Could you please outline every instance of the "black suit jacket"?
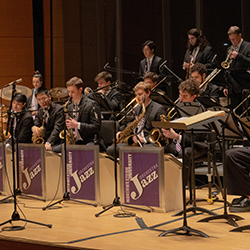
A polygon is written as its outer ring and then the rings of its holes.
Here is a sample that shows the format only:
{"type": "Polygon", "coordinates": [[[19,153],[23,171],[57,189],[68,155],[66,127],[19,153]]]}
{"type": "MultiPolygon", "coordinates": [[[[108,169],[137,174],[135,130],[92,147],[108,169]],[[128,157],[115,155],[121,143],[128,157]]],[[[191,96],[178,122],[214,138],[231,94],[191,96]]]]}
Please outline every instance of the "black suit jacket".
{"type": "MultiPolygon", "coordinates": [[[[79,104],[79,107],[78,122],[80,122],[80,130],[78,130],[83,141],[77,143],[86,144],[90,142],[94,142],[94,136],[97,135],[97,139],[99,139],[101,127],[101,117],[100,108],[98,104],[93,100],[84,95],[83,94],[79,104]]],[[[68,111],[73,111],[74,105],[74,103],[71,103],[68,107],[68,111]]],[[[69,113],[71,117],[73,117],[73,113],[69,113]]]]}
{"type": "MultiPolygon", "coordinates": [[[[160,116],[161,115],[163,114],[166,115],[166,112],[163,106],[153,101],[151,101],[149,105],[146,107],[146,111],[144,117],[145,121],[143,126],[141,130],[136,132],[141,132],[139,131],[143,130],[144,136],[147,142],[149,142],[149,134],[152,129],[153,129],[152,122],[153,121],[161,121],[160,116]]],[[[142,112],[142,106],[140,105],[137,107],[136,107],[134,111],[135,113],[134,115],[138,117],[142,112]]]]}
{"type": "MultiPolygon", "coordinates": [[[[150,70],[148,71],[153,72],[159,75],[160,75],[159,65],[160,66],[162,64],[163,60],[162,58],[155,55],[154,55],[150,68],[150,70]]],[[[143,76],[147,70],[147,59],[145,58],[142,60],[141,60],[139,68],[139,76],[143,76]]]]}
{"type": "MultiPolygon", "coordinates": [[[[243,87],[240,83],[239,79],[237,77],[237,73],[240,77],[241,72],[245,71],[250,68],[250,43],[246,41],[243,40],[237,56],[232,62],[230,67],[225,73],[226,81],[230,84],[229,87],[229,94],[236,93],[240,94],[242,92],[243,88],[243,87]]],[[[231,48],[229,46],[228,50],[231,48]]]]}
{"type": "MultiPolygon", "coordinates": [[[[201,63],[205,65],[207,69],[210,69],[215,67],[214,63],[212,61],[215,55],[211,46],[207,46],[201,51],[200,49],[197,55],[194,63],[198,63],[197,62],[201,63]]],[[[184,58],[184,62],[189,62],[189,50],[186,50],[186,52],[184,58]]]]}
{"type": "Polygon", "coordinates": [[[23,108],[23,113],[17,114],[16,119],[17,119],[16,124],[15,135],[15,139],[17,134],[18,136],[18,142],[21,143],[30,143],[32,142],[31,137],[32,139],[32,131],[31,129],[34,124],[33,119],[30,112],[25,112],[28,110],[24,109],[23,108]]]}
{"type": "Polygon", "coordinates": [[[211,98],[217,102],[219,103],[220,91],[219,87],[217,85],[213,84],[211,82],[209,83],[208,84],[204,92],[202,91],[201,90],[200,96],[207,96],[211,98]]]}
{"type": "MultiPolygon", "coordinates": [[[[45,142],[49,142],[52,146],[59,144],[60,144],[61,141],[59,137],[59,133],[64,129],[64,120],[63,107],[60,105],[53,102],[52,101],[49,110],[48,109],[49,114],[48,123],[44,122],[44,134],[43,138],[45,139],[45,142]]],[[[43,122],[44,112],[44,110],[40,107],[38,111],[38,114],[35,119],[34,124],[36,126],[41,127],[43,122]]]]}

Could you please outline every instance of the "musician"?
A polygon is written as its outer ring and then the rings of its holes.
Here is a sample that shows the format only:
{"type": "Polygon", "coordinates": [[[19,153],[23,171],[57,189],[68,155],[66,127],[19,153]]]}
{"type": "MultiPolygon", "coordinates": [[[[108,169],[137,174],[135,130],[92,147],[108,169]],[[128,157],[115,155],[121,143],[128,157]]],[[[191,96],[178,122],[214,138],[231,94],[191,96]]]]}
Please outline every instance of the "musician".
{"type": "MultiPolygon", "coordinates": [[[[136,124],[136,116],[141,118],[139,122],[135,127],[137,135],[132,137],[133,143],[143,146],[156,146],[149,143],[149,134],[152,129],[152,121],[160,121],[160,115],[166,114],[163,106],[151,100],[150,95],[151,91],[150,84],[143,82],[139,82],[134,88],[135,95],[139,104],[141,104],[134,109],[134,119],[130,125],[136,124]],[[145,110],[143,110],[143,99],[144,103],[145,110]],[[144,115],[140,115],[144,112],[145,111],[144,115]]],[[[114,144],[107,148],[107,154],[114,156],[114,144]]],[[[119,131],[116,135],[117,139],[123,134],[126,129],[122,131],[119,131]]],[[[119,145],[125,145],[125,143],[119,143],[117,149],[117,154],[119,145]]]]}
{"type": "Polygon", "coordinates": [[[112,111],[110,110],[119,111],[120,109],[120,105],[121,97],[120,93],[117,89],[116,87],[112,87],[110,86],[112,81],[112,75],[109,73],[105,71],[101,71],[94,79],[98,86],[97,90],[98,89],[97,93],[100,93],[104,99],[107,107],[105,110],[105,108],[101,106],[101,111],[112,111]]]}
{"type": "Polygon", "coordinates": [[[32,83],[34,88],[32,90],[32,94],[27,99],[27,105],[26,103],[27,108],[33,110],[32,115],[34,120],[38,112],[37,111],[40,107],[40,106],[37,101],[35,94],[35,92],[38,88],[42,86],[43,82],[43,77],[41,73],[38,70],[34,72],[34,75],[32,79],[32,83]]]}
{"type": "Polygon", "coordinates": [[[249,199],[250,191],[250,148],[248,145],[248,147],[234,148],[227,150],[225,154],[225,165],[227,169],[227,186],[228,194],[233,195],[240,195],[241,197],[233,200],[229,208],[230,212],[250,212],[250,201],[249,199]]]}
{"type": "Polygon", "coordinates": [[[66,125],[68,129],[75,129],[75,134],[76,144],[80,144],[84,145],[89,144],[94,144],[94,140],[98,141],[101,148],[103,146],[100,141],[101,118],[101,114],[99,105],[93,100],[82,94],[83,88],[83,80],[77,77],[73,77],[67,81],[66,84],[69,95],[72,99],[72,103],[68,107],[69,115],[72,117],[66,121],[66,125]]]}
{"type": "Polygon", "coordinates": [[[159,66],[162,64],[163,60],[161,57],[155,55],[155,53],[156,43],[150,40],[146,40],[142,45],[142,50],[145,57],[143,60],[141,60],[139,68],[139,76],[142,77],[143,77],[144,74],[148,72],[153,72],[157,74],[157,75],[161,75],[160,74],[159,66]]]}
{"type": "MultiPolygon", "coordinates": [[[[219,103],[220,90],[218,86],[210,82],[209,82],[201,89],[200,90],[200,94],[199,94],[202,98],[202,96],[206,96],[213,99],[215,102],[219,103]]],[[[206,78],[207,70],[205,65],[200,63],[195,63],[191,69],[190,68],[191,77],[195,80],[199,82],[200,84],[204,82],[206,78]]]]}
{"type": "MultiPolygon", "coordinates": [[[[30,143],[32,142],[31,137],[32,139],[32,131],[31,129],[34,124],[33,119],[30,112],[27,111],[26,106],[27,99],[26,96],[20,93],[16,93],[13,98],[12,107],[13,112],[14,110],[13,121],[13,134],[11,130],[10,129],[11,135],[12,137],[13,135],[15,142],[17,137],[18,139],[18,143],[30,143]]],[[[11,145],[12,140],[8,140],[8,142],[11,145]]]]}
{"type": "MultiPolygon", "coordinates": [[[[228,84],[228,87],[223,90],[223,92],[225,96],[229,96],[231,100],[231,109],[234,109],[242,100],[242,92],[243,88],[240,81],[235,79],[233,76],[234,73],[240,70],[241,71],[245,71],[250,68],[250,43],[242,39],[242,36],[240,28],[236,26],[231,26],[228,31],[228,37],[232,44],[227,50],[227,54],[230,53],[231,48],[233,50],[230,55],[230,59],[232,59],[229,69],[225,71],[225,77],[228,84]]],[[[241,113],[241,109],[238,109],[237,112],[241,113]]]]}
{"type": "MultiPolygon", "coordinates": [[[[182,82],[179,86],[179,98],[180,102],[194,102],[199,103],[196,99],[196,98],[200,91],[199,86],[199,82],[191,78],[187,80],[182,82]]],[[[169,130],[165,129],[162,128],[163,135],[167,138],[173,139],[173,140],[170,144],[166,144],[164,147],[164,153],[171,153],[176,156],[178,157],[182,157],[181,143],[182,141],[182,135],[178,133],[171,128],[169,130]]],[[[188,158],[188,164],[191,160],[192,158],[191,138],[191,134],[189,133],[185,133],[185,154],[188,158]]],[[[194,157],[197,158],[203,155],[207,152],[206,149],[195,145],[194,150],[194,157]]],[[[194,131],[194,141],[204,142],[205,140],[206,134],[204,133],[195,133],[194,131]]],[[[206,111],[205,110],[205,108],[201,106],[202,110],[206,111]]]]}
{"type": "Polygon", "coordinates": [[[59,134],[63,129],[64,120],[63,111],[63,107],[60,105],[51,101],[51,96],[48,90],[43,88],[44,87],[39,87],[36,91],[36,96],[38,103],[41,107],[39,109],[32,128],[33,135],[38,137],[40,132],[39,127],[40,129],[44,123],[44,130],[42,136],[45,142],[45,150],[51,150],[57,153],[61,152],[61,146],[60,142],[59,134]]]}
{"type": "Polygon", "coordinates": [[[153,91],[163,95],[166,94],[163,90],[162,90],[157,87],[156,89],[155,87],[159,80],[159,76],[156,73],[152,72],[147,72],[143,77],[143,81],[147,83],[151,83],[150,84],[151,91],[153,91]]]}
{"type": "MultiPolygon", "coordinates": [[[[213,60],[215,56],[215,55],[212,48],[206,38],[202,33],[202,31],[196,28],[191,28],[187,33],[188,38],[187,45],[187,49],[184,57],[183,68],[183,69],[188,71],[189,69],[193,67],[194,64],[198,62],[204,64],[208,70],[215,67],[213,60]]],[[[187,78],[189,77],[188,75],[187,78]]]]}

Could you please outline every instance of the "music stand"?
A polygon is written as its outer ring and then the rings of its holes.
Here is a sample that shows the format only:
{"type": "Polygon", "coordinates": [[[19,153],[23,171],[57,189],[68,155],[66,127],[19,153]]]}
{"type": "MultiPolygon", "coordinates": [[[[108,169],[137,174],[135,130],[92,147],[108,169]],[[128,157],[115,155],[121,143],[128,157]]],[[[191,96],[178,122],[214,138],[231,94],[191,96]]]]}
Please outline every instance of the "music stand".
{"type": "Polygon", "coordinates": [[[174,107],[175,104],[173,102],[166,94],[161,94],[160,92],[156,92],[152,91],[150,95],[151,99],[156,102],[162,105],[166,110],[170,108],[174,107]]]}
{"type": "Polygon", "coordinates": [[[234,133],[234,135],[241,136],[241,134],[237,127],[235,123],[235,120],[230,110],[224,108],[218,107],[214,107],[209,110],[213,109],[217,111],[220,110],[226,110],[226,117],[222,118],[217,121],[221,124],[221,127],[218,131],[218,127],[217,130],[218,136],[222,138],[222,151],[223,173],[223,182],[224,190],[223,194],[224,204],[224,212],[222,215],[218,215],[212,216],[199,220],[198,222],[208,222],[211,220],[223,219],[227,220],[228,223],[233,226],[238,227],[237,220],[242,220],[243,218],[239,216],[227,213],[227,173],[225,163],[225,142],[226,138],[232,139],[233,137],[232,133],[234,133]]]}
{"type": "Polygon", "coordinates": [[[220,103],[217,102],[208,96],[199,96],[195,98],[206,108],[212,107],[215,106],[221,106],[220,103]]]}
{"type": "Polygon", "coordinates": [[[186,166],[185,161],[186,163],[185,150],[185,132],[188,128],[188,126],[184,123],[180,121],[181,122],[152,122],[153,127],[156,127],[170,129],[170,128],[177,129],[182,132],[182,134],[183,138],[181,143],[182,149],[182,186],[183,206],[183,226],[174,229],[168,230],[164,232],[159,235],[161,237],[166,235],[167,234],[172,233],[179,234],[180,231],[184,231],[187,236],[191,233],[195,233],[203,237],[204,237],[208,238],[209,236],[203,232],[192,228],[187,225],[186,200],[186,191],[185,187],[186,181],[186,166]]]}
{"type": "Polygon", "coordinates": [[[67,131],[66,126],[66,114],[79,112],[79,110],[77,111],[65,111],[64,109],[64,137],[63,142],[64,158],[64,162],[65,180],[65,191],[63,195],[63,198],[58,201],[51,204],[50,203],[46,206],[41,209],[45,211],[48,207],[49,208],[57,204],[59,204],[64,201],[72,201],[77,202],[82,204],[91,205],[95,207],[97,207],[97,204],[95,204],[71,198],[70,196],[70,192],[68,191],[67,180],[67,148],[66,135],[67,131]]]}
{"type": "MultiPolygon", "coordinates": [[[[53,226],[50,224],[46,224],[29,220],[20,218],[20,216],[17,210],[16,191],[17,187],[16,186],[16,177],[15,158],[15,143],[14,136],[11,137],[12,143],[12,158],[13,176],[13,189],[14,207],[14,211],[13,211],[11,219],[8,220],[0,224],[0,226],[5,225],[3,224],[11,223],[14,221],[22,221],[40,225],[49,227],[50,228],[53,226]]],[[[14,112],[11,112],[10,116],[11,115],[13,119],[10,120],[11,125],[10,127],[12,135],[13,135],[13,127],[14,119],[16,115],[14,112]]],[[[18,151],[18,141],[17,139],[16,151],[18,151]]],[[[20,230],[25,228],[23,227],[18,227],[20,230]]],[[[13,90],[14,88],[14,83],[13,85],[13,90]]],[[[18,161],[19,163],[19,159],[17,159],[18,161]]]]}

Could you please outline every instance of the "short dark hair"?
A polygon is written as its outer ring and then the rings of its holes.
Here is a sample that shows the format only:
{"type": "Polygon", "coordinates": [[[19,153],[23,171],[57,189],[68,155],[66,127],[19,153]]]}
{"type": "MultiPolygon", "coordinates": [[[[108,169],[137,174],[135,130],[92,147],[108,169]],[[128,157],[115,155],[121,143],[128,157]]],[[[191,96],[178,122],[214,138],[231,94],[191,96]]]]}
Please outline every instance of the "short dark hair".
{"type": "Polygon", "coordinates": [[[203,73],[207,74],[207,70],[205,65],[201,63],[196,63],[191,67],[190,72],[191,73],[196,72],[196,71],[201,75],[205,74],[203,73]]]}
{"type": "Polygon", "coordinates": [[[197,81],[191,78],[188,79],[182,82],[181,83],[178,88],[183,92],[186,92],[192,96],[197,95],[198,95],[200,91],[199,87],[200,83],[197,81]]]}
{"type": "Polygon", "coordinates": [[[145,41],[142,45],[142,49],[146,46],[147,46],[151,49],[150,50],[154,49],[155,52],[156,44],[156,43],[150,40],[145,41]]]}
{"type": "Polygon", "coordinates": [[[36,90],[35,94],[36,98],[38,94],[43,94],[43,93],[47,95],[48,96],[50,96],[51,95],[49,91],[46,89],[42,87],[40,87],[36,90]]]}
{"type": "Polygon", "coordinates": [[[13,96],[13,100],[17,101],[18,102],[23,104],[27,102],[27,100],[26,96],[20,93],[15,93],[14,98],[13,96]]]}
{"type": "Polygon", "coordinates": [[[67,88],[69,86],[76,86],[77,89],[80,89],[82,87],[83,89],[83,80],[80,78],[75,76],[75,77],[70,78],[66,83],[67,88]]]}
{"type": "Polygon", "coordinates": [[[148,72],[144,74],[143,79],[143,80],[147,79],[147,78],[152,80],[154,82],[158,82],[159,78],[159,77],[156,73],[152,72],[148,72]]]}
{"type": "Polygon", "coordinates": [[[241,29],[237,26],[231,26],[228,31],[227,33],[228,35],[237,34],[237,35],[241,34],[241,29]]]}
{"type": "Polygon", "coordinates": [[[106,82],[111,81],[112,81],[112,75],[106,71],[103,71],[98,74],[97,75],[94,80],[96,82],[97,82],[101,79],[104,79],[106,82]]]}

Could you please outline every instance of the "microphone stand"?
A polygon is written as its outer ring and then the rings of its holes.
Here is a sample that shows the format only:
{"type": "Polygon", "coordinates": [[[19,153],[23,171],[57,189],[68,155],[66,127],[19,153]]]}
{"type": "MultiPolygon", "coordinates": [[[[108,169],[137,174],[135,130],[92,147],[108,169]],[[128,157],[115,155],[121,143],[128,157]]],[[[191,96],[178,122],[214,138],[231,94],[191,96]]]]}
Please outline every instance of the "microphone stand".
{"type": "MultiPolygon", "coordinates": [[[[16,190],[16,173],[18,176],[18,173],[15,167],[15,143],[14,136],[11,137],[12,143],[12,158],[13,176],[13,190],[14,206],[14,210],[10,219],[0,224],[0,226],[10,223],[12,224],[13,221],[22,221],[36,224],[49,227],[50,228],[53,226],[50,224],[46,224],[29,220],[20,218],[20,216],[17,210],[17,206],[16,195],[17,195],[16,190]]],[[[11,114],[11,131],[13,136],[13,125],[14,119],[16,116],[16,115],[13,111],[11,114]],[[13,116],[14,114],[14,118],[13,116]]],[[[18,151],[18,139],[16,142],[16,154],[18,151]]],[[[15,87],[13,83],[13,92],[15,92],[15,87]]],[[[17,161],[18,163],[18,159],[17,157],[17,161]]],[[[15,226],[12,227],[15,228],[15,226]]],[[[17,156],[18,158],[18,153],[17,156]]],[[[24,227],[23,228],[24,230],[24,227]]]]}
{"type": "Polygon", "coordinates": [[[79,110],[77,111],[65,111],[64,109],[64,137],[63,142],[64,148],[63,146],[64,154],[64,168],[65,180],[64,178],[65,186],[65,191],[63,197],[63,198],[58,201],[47,205],[41,209],[45,211],[48,207],[49,208],[57,204],[59,204],[64,201],[72,201],[88,205],[91,205],[97,207],[97,204],[93,204],[93,203],[86,202],[71,198],[70,196],[70,192],[68,191],[67,184],[67,148],[66,135],[67,131],[66,126],[66,114],[70,113],[79,112],[79,110]]]}
{"type": "Polygon", "coordinates": [[[112,204],[106,205],[108,206],[103,206],[103,210],[100,212],[95,214],[95,217],[98,217],[103,213],[116,206],[131,208],[149,212],[151,211],[150,209],[146,209],[128,205],[124,204],[121,204],[120,199],[120,198],[118,195],[118,183],[117,159],[117,150],[116,135],[117,131],[116,130],[116,114],[115,116],[113,109],[111,118],[113,119],[114,129],[113,127],[114,133],[114,166],[115,184],[115,197],[112,204]]]}

